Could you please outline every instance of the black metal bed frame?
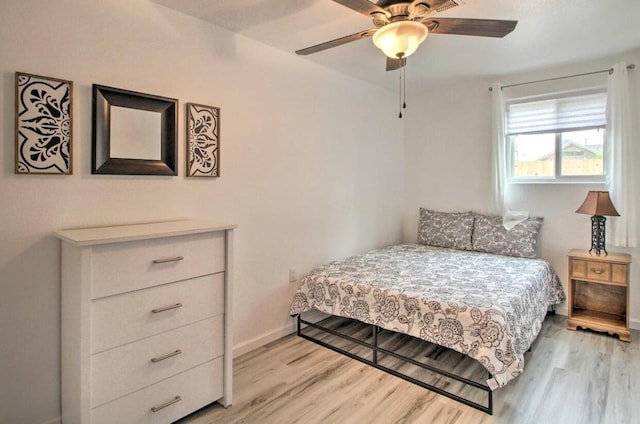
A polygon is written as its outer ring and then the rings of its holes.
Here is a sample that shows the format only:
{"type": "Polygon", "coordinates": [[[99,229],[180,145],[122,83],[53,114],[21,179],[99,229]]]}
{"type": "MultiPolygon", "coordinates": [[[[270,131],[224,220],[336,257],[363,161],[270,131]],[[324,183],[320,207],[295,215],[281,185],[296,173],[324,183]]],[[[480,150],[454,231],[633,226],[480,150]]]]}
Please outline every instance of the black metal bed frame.
{"type": "Polygon", "coordinates": [[[443,369],[426,364],[384,348],[378,345],[378,334],[383,331],[390,331],[371,324],[364,324],[372,327],[373,343],[369,343],[342,333],[333,329],[320,325],[324,320],[315,323],[303,320],[300,313],[297,317],[297,335],[310,341],[364,363],[432,391],[457,401],[491,415],[493,414],[493,392],[488,386],[455,374],[443,369]],[[390,356],[413,365],[477,388],[487,393],[487,404],[485,405],[473,401],[435,386],[383,365],[378,362],[378,353],[390,356]],[[302,324],[339,337],[347,341],[372,349],[372,361],[335,346],[306,334],[302,330],[302,324]]]}

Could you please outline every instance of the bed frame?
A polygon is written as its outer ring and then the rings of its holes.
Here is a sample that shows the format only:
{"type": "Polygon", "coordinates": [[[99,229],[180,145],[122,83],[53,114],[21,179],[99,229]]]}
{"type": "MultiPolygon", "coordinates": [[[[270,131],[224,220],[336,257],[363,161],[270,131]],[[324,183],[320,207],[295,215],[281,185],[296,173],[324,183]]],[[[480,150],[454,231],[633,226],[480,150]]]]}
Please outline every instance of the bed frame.
{"type": "MultiPolygon", "coordinates": [[[[303,319],[300,313],[297,317],[297,335],[310,341],[364,363],[422,387],[467,405],[491,415],[493,414],[493,393],[489,386],[467,378],[444,369],[417,361],[412,358],[385,348],[379,344],[379,335],[384,332],[395,333],[372,324],[365,324],[358,321],[360,325],[370,326],[371,336],[364,340],[345,334],[326,325],[330,319],[336,318],[349,321],[355,321],[346,318],[331,316],[317,322],[311,322],[303,319]],[[380,360],[385,354],[401,361],[429,371],[438,375],[457,381],[485,392],[487,397],[485,404],[474,401],[421,380],[397,370],[381,364],[380,360]],[[311,334],[309,328],[338,337],[338,340],[344,340],[371,350],[371,359],[338,347],[336,343],[332,344],[311,334]],[[372,338],[372,342],[367,341],[372,338]]],[[[420,341],[431,345],[428,341],[420,341]]],[[[437,347],[443,350],[447,348],[437,347]]],[[[490,372],[488,378],[492,378],[490,372]]]]}

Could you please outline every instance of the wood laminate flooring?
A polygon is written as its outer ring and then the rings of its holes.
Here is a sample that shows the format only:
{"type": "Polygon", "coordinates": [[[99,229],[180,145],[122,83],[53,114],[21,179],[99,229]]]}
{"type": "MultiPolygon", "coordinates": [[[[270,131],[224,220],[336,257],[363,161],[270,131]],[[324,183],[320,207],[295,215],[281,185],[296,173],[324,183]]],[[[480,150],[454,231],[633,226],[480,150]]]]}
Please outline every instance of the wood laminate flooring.
{"type": "Polygon", "coordinates": [[[587,331],[566,330],[566,316],[552,315],[546,319],[540,334],[525,357],[525,372],[505,387],[494,391],[494,415],[488,415],[294,335],[288,336],[234,359],[234,404],[226,409],[217,404],[213,404],[181,420],[180,424],[246,423],[253,424],[413,423],[448,424],[472,423],[579,424],[587,423],[630,424],[640,423],[640,332],[632,330],[632,343],[625,343],[609,335],[587,331]]]}

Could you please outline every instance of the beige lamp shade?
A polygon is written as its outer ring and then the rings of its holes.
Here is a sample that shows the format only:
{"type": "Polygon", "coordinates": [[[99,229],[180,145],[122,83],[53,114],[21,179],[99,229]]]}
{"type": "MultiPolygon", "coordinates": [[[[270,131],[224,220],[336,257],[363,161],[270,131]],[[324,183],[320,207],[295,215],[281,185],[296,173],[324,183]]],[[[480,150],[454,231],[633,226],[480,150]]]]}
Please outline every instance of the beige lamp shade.
{"type": "Polygon", "coordinates": [[[427,28],[424,24],[412,21],[399,21],[385,25],[376,31],[373,37],[373,42],[375,46],[382,50],[385,55],[391,58],[397,59],[406,58],[415,52],[420,44],[425,40],[428,34],[427,28]]]}
{"type": "Polygon", "coordinates": [[[583,203],[576,211],[578,213],[596,216],[620,216],[612,203],[608,191],[589,191],[583,203]]]}

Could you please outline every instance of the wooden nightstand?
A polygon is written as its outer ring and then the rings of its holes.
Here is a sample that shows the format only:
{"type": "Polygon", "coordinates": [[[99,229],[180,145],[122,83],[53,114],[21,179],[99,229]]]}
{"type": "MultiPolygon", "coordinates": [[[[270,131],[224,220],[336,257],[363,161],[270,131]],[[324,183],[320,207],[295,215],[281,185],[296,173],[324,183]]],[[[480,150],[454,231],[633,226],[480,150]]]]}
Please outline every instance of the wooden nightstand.
{"type": "Polygon", "coordinates": [[[629,319],[629,272],[631,256],[627,254],[611,253],[604,257],[589,254],[588,251],[574,249],[569,252],[568,316],[567,328],[575,331],[579,327],[596,331],[606,332],[612,335],[617,334],[622,341],[630,342],[629,319]]]}

